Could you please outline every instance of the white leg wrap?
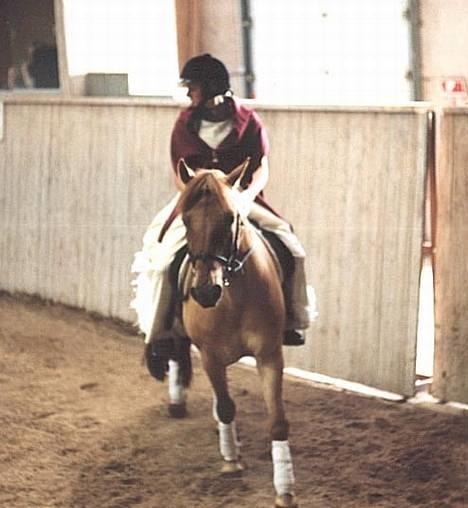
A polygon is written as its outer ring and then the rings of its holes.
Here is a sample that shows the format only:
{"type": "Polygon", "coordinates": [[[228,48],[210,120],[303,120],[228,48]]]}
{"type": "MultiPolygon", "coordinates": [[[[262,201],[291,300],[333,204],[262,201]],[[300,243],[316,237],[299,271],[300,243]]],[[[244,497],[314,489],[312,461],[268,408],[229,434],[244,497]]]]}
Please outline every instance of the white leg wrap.
{"type": "Polygon", "coordinates": [[[294,485],[295,481],[294,477],[292,460],[288,441],[272,441],[272,455],[274,474],[273,482],[277,495],[292,494],[294,493],[294,485]]]}
{"type": "Polygon", "coordinates": [[[220,423],[220,420],[217,414],[217,398],[214,392],[213,394],[213,400],[212,409],[212,413],[214,420],[218,423],[220,423]]]}
{"type": "Polygon", "coordinates": [[[179,383],[178,379],[179,369],[179,363],[173,360],[169,360],[169,370],[168,374],[169,388],[169,397],[170,403],[175,404],[180,404],[186,402],[186,391],[184,387],[179,383]]]}
{"type": "Polygon", "coordinates": [[[231,422],[230,424],[225,424],[221,422],[218,422],[219,442],[220,452],[225,461],[236,461],[239,457],[240,447],[240,443],[237,438],[237,434],[236,429],[235,422],[231,422]]]}

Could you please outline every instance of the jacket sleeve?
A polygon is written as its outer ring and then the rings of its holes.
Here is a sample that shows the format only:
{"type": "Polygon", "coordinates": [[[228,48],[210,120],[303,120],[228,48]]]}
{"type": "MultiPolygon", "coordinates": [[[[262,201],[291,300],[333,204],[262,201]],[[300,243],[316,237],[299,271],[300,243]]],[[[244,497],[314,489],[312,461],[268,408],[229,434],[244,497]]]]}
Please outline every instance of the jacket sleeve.
{"type": "Polygon", "coordinates": [[[261,159],[269,154],[269,143],[266,131],[260,119],[256,113],[253,111],[243,137],[244,153],[251,158],[250,164],[242,181],[241,185],[247,184],[251,180],[253,172],[258,168],[261,162],[261,159]]]}

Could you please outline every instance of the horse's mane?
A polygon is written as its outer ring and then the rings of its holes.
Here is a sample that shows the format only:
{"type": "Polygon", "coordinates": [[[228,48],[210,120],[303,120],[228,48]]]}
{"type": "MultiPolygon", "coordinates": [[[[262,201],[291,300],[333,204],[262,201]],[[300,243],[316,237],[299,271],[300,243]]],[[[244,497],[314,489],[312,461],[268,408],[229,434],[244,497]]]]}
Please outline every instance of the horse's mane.
{"type": "Polygon", "coordinates": [[[182,193],[176,206],[177,213],[185,213],[191,209],[202,200],[207,203],[218,202],[222,208],[228,210],[230,207],[225,195],[223,183],[216,176],[209,172],[204,172],[195,176],[187,185],[182,193]]]}
{"type": "Polygon", "coordinates": [[[190,210],[196,205],[203,200],[206,205],[218,202],[222,210],[227,211],[232,209],[224,191],[224,186],[220,179],[208,171],[203,171],[195,176],[192,180],[188,182],[179,199],[174,209],[166,221],[161,230],[158,240],[161,242],[167,230],[177,215],[183,214],[190,210]]]}

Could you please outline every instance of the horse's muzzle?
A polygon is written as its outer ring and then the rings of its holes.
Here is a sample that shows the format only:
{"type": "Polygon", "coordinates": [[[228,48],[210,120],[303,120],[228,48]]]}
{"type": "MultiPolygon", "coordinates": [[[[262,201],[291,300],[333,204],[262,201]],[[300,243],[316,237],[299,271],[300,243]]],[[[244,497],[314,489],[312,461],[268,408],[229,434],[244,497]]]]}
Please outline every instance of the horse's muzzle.
{"type": "Polygon", "coordinates": [[[191,294],[194,299],[198,303],[204,308],[208,308],[213,307],[217,304],[221,297],[222,293],[222,287],[217,284],[212,285],[210,284],[204,284],[200,286],[191,289],[191,294]]]}

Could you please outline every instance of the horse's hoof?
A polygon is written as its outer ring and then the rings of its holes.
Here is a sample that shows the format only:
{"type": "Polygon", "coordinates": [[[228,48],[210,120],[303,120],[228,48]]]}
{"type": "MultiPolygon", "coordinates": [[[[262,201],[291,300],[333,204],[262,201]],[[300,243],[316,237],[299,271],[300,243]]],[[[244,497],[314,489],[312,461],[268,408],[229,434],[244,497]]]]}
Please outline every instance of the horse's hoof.
{"type": "Polygon", "coordinates": [[[181,403],[170,403],[168,407],[168,409],[170,417],[175,418],[183,418],[187,416],[187,411],[185,402],[181,403]]]}
{"type": "Polygon", "coordinates": [[[239,461],[224,461],[221,471],[221,475],[223,476],[230,477],[240,477],[245,469],[245,465],[243,464],[239,461]]]}
{"type": "Polygon", "coordinates": [[[290,494],[285,494],[276,497],[274,507],[277,508],[298,508],[298,504],[294,495],[290,494]]]}

